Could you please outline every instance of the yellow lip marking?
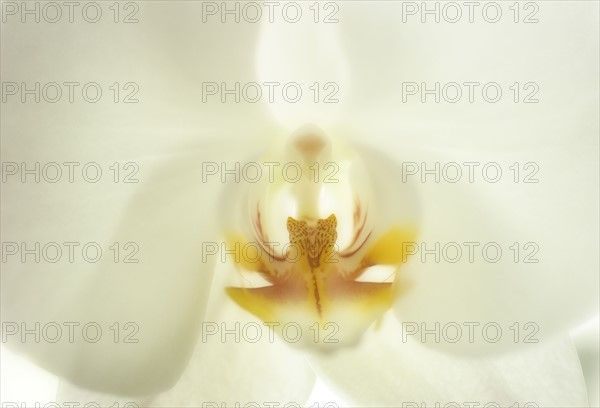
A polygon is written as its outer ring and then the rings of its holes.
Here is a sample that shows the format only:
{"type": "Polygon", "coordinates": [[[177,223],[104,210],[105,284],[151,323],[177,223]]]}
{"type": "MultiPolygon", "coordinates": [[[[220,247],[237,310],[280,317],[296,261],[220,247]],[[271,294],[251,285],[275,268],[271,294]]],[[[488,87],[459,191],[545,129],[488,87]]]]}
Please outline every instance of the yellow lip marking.
{"type": "Polygon", "coordinates": [[[301,253],[305,254],[311,269],[318,268],[323,263],[328,262],[327,258],[332,256],[337,238],[337,218],[332,214],[325,220],[318,220],[315,227],[310,227],[306,221],[298,221],[288,216],[287,227],[289,234],[290,243],[297,246],[301,253]]]}
{"type": "MultiPolygon", "coordinates": [[[[298,221],[290,217],[287,224],[291,251],[299,251],[300,257],[296,253],[280,258],[265,250],[266,245],[261,245],[263,251],[258,262],[247,262],[241,252],[232,254],[240,268],[258,272],[273,285],[259,288],[244,288],[230,287],[226,289],[229,296],[242,307],[265,321],[281,321],[280,312],[291,307],[305,308],[310,309],[318,321],[330,321],[328,313],[336,301],[354,303],[358,310],[380,314],[391,306],[391,282],[362,282],[356,281],[368,267],[376,265],[400,265],[407,257],[402,251],[404,242],[413,242],[415,234],[412,229],[392,228],[367,248],[362,248],[363,244],[353,251],[353,255],[345,257],[336,250],[337,220],[333,214],[326,219],[320,219],[312,223],[305,220],[298,221]]],[[[229,241],[229,248],[244,248],[246,241],[234,238],[229,241]]]]}

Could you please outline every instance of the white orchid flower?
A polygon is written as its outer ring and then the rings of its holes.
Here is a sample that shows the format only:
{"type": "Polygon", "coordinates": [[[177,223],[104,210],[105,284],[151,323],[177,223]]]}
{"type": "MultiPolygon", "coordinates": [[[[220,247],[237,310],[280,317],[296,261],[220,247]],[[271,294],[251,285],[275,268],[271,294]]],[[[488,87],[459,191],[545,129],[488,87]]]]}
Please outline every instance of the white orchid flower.
{"type": "MultiPolygon", "coordinates": [[[[63,379],[55,402],[95,403],[102,406],[304,406],[318,376],[352,406],[588,406],[586,382],[568,331],[598,315],[598,4],[594,2],[557,2],[478,5],[436,3],[439,10],[473,12],[453,24],[454,14],[437,23],[422,13],[426,3],[400,2],[301,3],[305,18],[296,23],[280,18],[236,22],[221,9],[237,3],[181,2],[100,3],[104,17],[94,24],[75,15],[73,23],[21,22],[23,3],[3,2],[2,49],[3,102],[2,109],[2,318],[3,344],[63,379]],[[239,84],[296,83],[310,96],[295,104],[281,99],[222,103],[220,97],[239,84]],[[258,182],[221,182],[222,169],[265,163],[297,163],[304,176],[294,182],[281,175],[258,182]],[[480,93],[485,84],[505,92],[496,103],[480,93]],[[291,323],[303,333],[301,341],[290,341],[283,328],[291,323]],[[322,179],[327,162],[336,170],[334,184],[322,179]],[[240,247],[259,248],[260,259],[252,261],[240,247]],[[483,6],[504,15],[483,18],[483,6]],[[264,330],[249,341],[245,328],[264,330]],[[332,89],[339,103],[322,103],[332,89]],[[481,173],[485,164],[504,173],[481,173]],[[292,262],[290,258],[290,242],[300,255],[292,262]],[[323,23],[334,12],[336,22],[323,23]]],[[[263,7],[255,2],[234,7],[263,7]]]]}

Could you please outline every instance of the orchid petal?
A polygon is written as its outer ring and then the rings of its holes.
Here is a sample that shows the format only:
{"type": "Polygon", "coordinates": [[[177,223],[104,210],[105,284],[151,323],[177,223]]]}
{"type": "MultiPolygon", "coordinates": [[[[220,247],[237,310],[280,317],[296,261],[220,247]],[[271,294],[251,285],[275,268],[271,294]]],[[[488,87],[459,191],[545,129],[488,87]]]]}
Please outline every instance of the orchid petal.
{"type": "MultiPolygon", "coordinates": [[[[34,182],[31,175],[24,184],[16,177],[2,185],[2,239],[32,248],[37,244],[56,243],[63,248],[61,261],[36,263],[31,254],[24,263],[17,255],[2,265],[2,323],[30,329],[48,324],[62,328],[62,338],[55,343],[12,335],[6,345],[24,354],[44,368],[80,386],[98,391],[128,395],[142,395],[167,389],[176,382],[191,356],[205,308],[214,260],[202,261],[202,243],[216,241],[217,229],[212,217],[221,183],[218,176],[206,180],[203,164],[227,162],[230,167],[237,154],[254,146],[243,143],[269,128],[262,119],[267,117],[263,105],[242,106],[221,103],[220,98],[204,103],[201,82],[252,78],[252,51],[246,47],[258,33],[252,26],[237,27],[235,36],[219,22],[195,25],[197,42],[177,28],[189,5],[148,3],[138,24],[117,26],[66,24],[2,25],[2,79],[33,84],[43,80],[57,82],[79,81],[80,85],[89,81],[99,83],[105,94],[100,102],[21,103],[19,98],[3,104],[2,162],[26,163],[28,170],[38,164],[75,162],[75,181],[71,182],[64,167],[60,183],[34,182]],[[120,86],[129,81],[138,85],[137,104],[114,103],[109,87],[118,81],[120,86]],[[82,181],[80,168],[88,162],[104,171],[98,183],[82,181]],[[88,242],[99,245],[103,253],[99,261],[87,262],[81,258],[81,248],[88,242]],[[102,330],[101,340],[95,343],[81,338],[81,330],[88,322],[102,330]],[[73,242],[78,257],[71,263],[64,242],[73,242]],[[235,115],[238,121],[225,129],[222,125],[224,117],[235,115]],[[116,184],[110,168],[116,161],[121,171],[116,184]],[[124,336],[133,334],[138,343],[124,343],[124,336]],[[75,328],[75,341],[69,341],[69,325],[75,328]],[[107,64],[106,55],[121,62],[107,64]],[[168,35],[154,32],[159,24],[168,35]],[[122,180],[133,171],[130,185],[122,180]],[[221,69],[225,61],[230,68],[226,72],[221,69]]],[[[190,6],[200,12],[200,4],[190,6]]]]}
{"type": "Polygon", "coordinates": [[[41,366],[82,386],[130,395],[147,393],[171,386],[185,366],[195,342],[199,320],[204,312],[213,265],[210,261],[205,264],[199,251],[203,242],[213,241],[217,228],[198,208],[209,210],[215,204],[205,199],[218,191],[219,183],[198,183],[202,176],[197,164],[202,154],[151,163],[154,171],[146,174],[143,185],[130,194],[116,195],[114,187],[104,188],[75,185],[65,187],[62,197],[56,195],[57,187],[42,201],[33,199],[39,187],[15,192],[3,207],[7,235],[15,242],[29,242],[33,237],[42,242],[76,242],[78,246],[91,242],[104,253],[98,262],[85,262],[80,258],[72,263],[23,263],[12,261],[3,272],[3,319],[21,328],[18,334],[8,338],[8,345],[28,354],[41,366]],[[25,329],[48,326],[59,327],[62,334],[57,342],[22,336],[25,329]],[[97,197],[91,202],[71,201],[77,192],[82,197],[97,197]],[[120,256],[115,263],[116,253],[108,248],[118,242],[120,256]],[[90,325],[91,341],[82,336],[86,325],[90,325]],[[116,365],[123,368],[117,372],[113,371],[116,365]],[[69,324],[74,334],[69,336],[69,324]]]}
{"type": "Polygon", "coordinates": [[[402,407],[432,406],[450,404],[461,406],[479,406],[487,404],[491,406],[528,406],[553,407],[557,406],[572,407],[587,406],[586,389],[576,351],[568,338],[557,338],[542,344],[534,345],[515,354],[483,359],[465,359],[442,354],[409,340],[405,342],[400,341],[403,335],[399,322],[392,315],[387,315],[380,327],[369,332],[362,343],[354,350],[341,350],[336,354],[311,356],[311,362],[317,373],[325,379],[343,399],[353,406],[402,407]]]}
{"type": "Polygon", "coordinates": [[[441,149],[466,149],[493,152],[540,148],[546,145],[569,143],[572,130],[597,121],[598,99],[598,36],[594,35],[598,28],[598,4],[593,2],[561,2],[527,3],[528,10],[520,9],[519,22],[514,22],[515,14],[512,3],[500,3],[502,18],[496,23],[485,22],[482,3],[471,12],[474,22],[469,22],[469,6],[460,4],[462,19],[454,24],[444,20],[436,24],[434,13],[423,16],[424,9],[445,8],[445,3],[428,4],[407,2],[370,4],[355,2],[340,6],[340,29],[344,54],[351,69],[352,80],[342,115],[365,135],[372,135],[373,129],[394,128],[397,132],[394,137],[410,144],[441,149]],[[503,97],[496,103],[487,102],[482,96],[482,88],[489,83],[497,83],[501,88],[503,97]],[[450,83],[456,83],[463,90],[459,102],[447,102],[454,98],[454,92],[444,99],[441,88],[450,83]],[[409,82],[418,85],[418,90],[412,97],[405,87],[409,82]],[[423,95],[424,88],[432,90],[439,83],[437,102],[434,94],[423,95]],[[520,88],[518,103],[514,103],[515,91],[510,89],[516,82],[520,88]],[[467,82],[478,83],[470,100],[467,82]],[[523,23],[527,14],[538,22],[523,23]],[[414,6],[418,10],[414,15],[406,10],[414,6]],[[539,100],[535,103],[525,103],[526,96],[534,94],[528,102],[539,100]],[[531,88],[523,89],[525,83],[531,83],[531,88]]]}
{"type": "MultiPolygon", "coordinates": [[[[421,202],[421,232],[408,252],[413,254],[401,268],[398,279],[408,288],[397,299],[395,310],[402,321],[414,323],[423,328],[443,327],[449,323],[458,323],[462,328],[474,321],[483,328],[487,323],[499,326],[505,333],[498,342],[472,341],[465,335],[456,340],[438,342],[433,336],[422,340],[433,347],[469,353],[492,352],[523,345],[522,340],[514,341],[508,336],[515,324],[531,326],[538,340],[560,331],[566,331],[598,313],[598,261],[595,255],[599,237],[588,226],[597,223],[597,177],[580,177],[584,174],[592,174],[597,162],[596,150],[586,148],[588,144],[582,143],[571,147],[502,157],[476,155],[484,163],[494,162],[506,169],[515,162],[525,163],[529,159],[543,169],[539,183],[515,183],[511,176],[492,184],[479,177],[473,184],[465,180],[458,183],[410,178],[407,182],[416,185],[421,202]]],[[[469,162],[469,158],[455,154],[451,157],[421,152],[407,155],[410,161],[421,163],[469,162]]]]}
{"type": "MultiPolygon", "coordinates": [[[[536,325],[540,338],[570,329],[598,313],[598,291],[597,228],[598,216],[598,139],[598,37],[586,34],[598,30],[597,4],[543,3],[537,24],[514,24],[509,17],[497,23],[422,24],[420,15],[399,26],[405,4],[385,4],[385,13],[377,5],[368,8],[358,3],[343,6],[342,38],[358,89],[353,89],[347,115],[353,118],[345,132],[372,146],[384,145],[397,164],[397,181],[390,189],[413,187],[420,206],[419,254],[409,257],[399,272],[398,282],[405,289],[399,297],[395,308],[400,320],[427,325],[478,322],[499,324],[506,332],[514,323],[536,325]],[[429,83],[429,90],[437,83],[498,81],[506,93],[499,103],[488,103],[479,98],[472,104],[465,98],[456,104],[443,100],[435,104],[432,96],[423,104],[420,94],[403,104],[402,82],[429,83]],[[509,85],[529,80],[540,86],[539,103],[514,103],[509,85]],[[469,262],[467,242],[483,247],[498,242],[504,252],[498,264],[482,259],[469,262]],[[501,167],[503,174],[499,183],[482,180],[480,168],[487,163],[501,167]],[[445,245],[462,247],[461,261],[438,260],[445,245]],[[463,167],[459,183],[439,176],[446,165],[463,167]],[[377,24],[379,29],[359,38],[352,28],[359,23],[366,26],[377,24]],[[523,165],[540,173],[532,181],[524,178],[523,165]],[[465,163],[478,166],[472,183],[465,163]],[[434,255],[423,254],[436,245],[442,246],[434,255]],[[376,95],[378,109],[368,109],[376,95]],[[408,175],[410,166],[419,170],[416,176],[408,175]],[[521,170],[517,177],[513,172],[515,164],[521,170]],[[377,59],[386,54],[386,65],[377,59]],[[528,257],[535,250],[539,256],[528,257]]],[[[458,343],[423,341],[435,347],[470,353],[498,351],[516,346],[505,336],[501,342],[472,345],[463,337],[458,343]]]]}

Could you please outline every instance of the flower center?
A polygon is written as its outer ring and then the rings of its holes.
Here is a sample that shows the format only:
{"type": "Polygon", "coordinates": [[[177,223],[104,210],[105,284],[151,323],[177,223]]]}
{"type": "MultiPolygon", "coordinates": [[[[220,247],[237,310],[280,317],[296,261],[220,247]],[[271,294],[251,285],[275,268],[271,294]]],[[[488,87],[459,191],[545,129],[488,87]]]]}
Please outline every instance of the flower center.
{"type": "MultiPolygon", "coordinates": [[[[376,202],[369,203],[370,195],[365,193],[373,180],[360,180],[369,174],[357,152],[334,145],[320,132],[311,131],[300,134],[289,142],[281,157],[295,161],[303,170],[325,161],[341,168],[344,162],[348,171],[339,175],[338,183],[328,184],[321,180],[306,176],[293,184],[279,179],[263,187],[265,192],[255,194],[256,202],[249,203],[255,214],[250,217],[254,236],[248,236],[238,231],[227,232],[227,248],[235,248],[232,258],[241,274],[258,274],[267,284],[259,287],[227,287],[227,293],[233,301],[265,322],[277,322],[282,328],[289,324],[299,324],[308,334],[315,323],[323,327],[333,324],[339,332],[338,344],[351,344],[357,341],[361,334],[392,305],[394,283],[387,281],[367,281],[361,279],[370,268],[384,266],[390,267],[392,276],[399,265],[406,260],[403,242],[414,241],[415,231],[411,226],[382,222],[381,213],[370,214],[368,208],[384,208],[376,202]],[[283,225],[287,226],[287,240],[279,252],[273,247],[272,235],[281,236],[280,232],[283,225]],[[259,249],[259,256],[248,259],[244,251],[250,245],[259,249]],[[342,243],[338,234],[338,227],[340,223],[344,230],[342,243]],[[320,215],[325,211],[330,215],[325,218],[320,215]],[[323,197],[328,197],[327,206],[323,202],[323,197]],[[280,204],[292,202],[286,207],[280,204]]],[[[315,346],[314,342],[308,341],[306,345],[315,346]]]]}
{"type": "Polygon", "coordinates": [[[309,226],[306,221],[298,221],[289,216],[287,223],[290,244],[297,246],[296,249],[306,256],[311,268],[318,268],[322,262],[326,262],[328,257],[331,257],[334,251],[337,238],[337,220],[334,213],[324,220],[322,218],[317,221],[316,226],[309,226]]]}

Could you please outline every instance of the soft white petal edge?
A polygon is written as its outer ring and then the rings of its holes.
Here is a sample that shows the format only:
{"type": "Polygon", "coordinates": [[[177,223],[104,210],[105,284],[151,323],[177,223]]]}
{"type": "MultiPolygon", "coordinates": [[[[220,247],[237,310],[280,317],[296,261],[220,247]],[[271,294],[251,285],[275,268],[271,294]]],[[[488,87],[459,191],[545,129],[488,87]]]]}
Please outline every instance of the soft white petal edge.
{"type": "Polygon", "coordinates": [[[129,399],[111,395],[94,393],[62,382],[59,392],[59,401],[64,402],[76,401],[83,404],[93,402],[109,407],[116,402],[122,404],[134,402],[142,407],[158,407],[243,406],[252,403],[262,406],[269,404],[303,406],[310,394],[315,382],[315,375],[303,356],[282,341],[263,324],[241,309],[226,297],[224,290],[225,283],[228,279],[227,268],[218,266],[211,289],[211,295],[207,313],[201,324],[201,333],[190,361],[182,376],[172,388],[160,394],[137,399],[129,399]]]}
{"type": "Polygon", "coordinates": [[[600,350],[599,321],[599,315],[587,322],[587,323],[573,331],[571,334],[580,359],[588,390],[589,403],[591,407],[596,407],[600,406],[600,350]]]}
{"type": "Polygon", "coordinates": [[[219,184],[199,184],[198,155],[193,155],[146,164],[153,169],[137,187],[129,187],[133,192],[119,196],[113,188],[87,189],[88,197],[95,197],[88,205],[68,203],[53,195],[24,207],[23,203],[34,188],[14,195],[9,207],[14,215],[9,230],[13,240],[27,242],[32,240],[96,242],[106,251],[97,263],[86,263],[81,260],[71,263],[12,263],[3,273],[3,318],[22,330],[8,338],[7,345],[28,355],[41,366],[82,386],[129,395],[153,392],[171,386],[186,365],[198,332],[198,322],[205,310],[214,262],[203,262],[199,250],[202,243],[214,239],[216,227],[207,215],[214,210],[214,202],[205,198],[217,193],[219,184]],[[130,243],[135,252],[129,262],[116,262],[108,248],[113,242],[130,243]],[[31,330],[39,325],[41,341],[35,341],[34,336],[21,337],[23,325],[31,330]],[[39,225],[27,226],[29,216],[49,218],[39,225]],[[55,342],[54,331],[46,335],[47,324],[60,329],[59,337],[55,342]],[[68,323],[74,327],[73,335],[69,335],[68,323]]]}
{"type": "Polygon", "coordinates": [[[402,342],[401,324],[389,313],[378,329],[371,330],[356,349],[342,350],[336,354],[310,357],[311,364],[320,377],[324,378],[341,396],[353,406],[378,407],[410,407],[443,405],[452,402],[461,406],[466,403],[497,404],[492,406],[513,406],[518,402],[520,407],[529,402],[541,407],[580,407],[587,406],[586,388],[576,351],[567,335],[511,354],[482,359],[467,359],[446,355],[410,341],[402,342]]]}

